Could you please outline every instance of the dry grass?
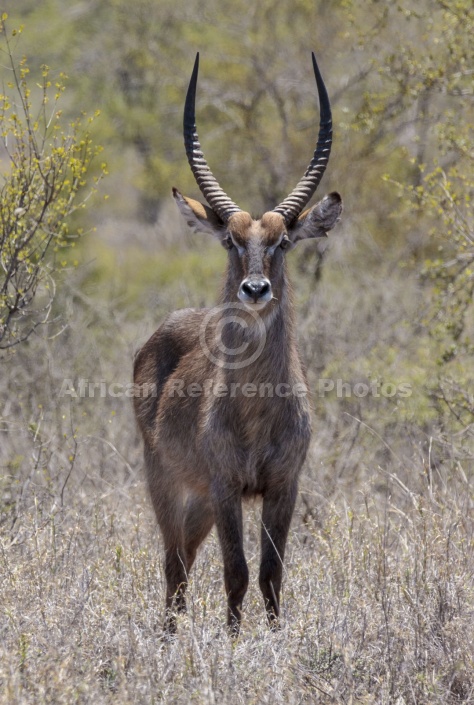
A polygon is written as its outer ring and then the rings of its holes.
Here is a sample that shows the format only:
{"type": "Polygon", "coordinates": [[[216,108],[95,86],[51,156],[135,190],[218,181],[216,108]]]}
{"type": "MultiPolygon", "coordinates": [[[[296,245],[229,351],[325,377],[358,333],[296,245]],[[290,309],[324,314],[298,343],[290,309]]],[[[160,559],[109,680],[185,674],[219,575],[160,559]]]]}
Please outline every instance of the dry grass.
{"type": "MultiPolygon", "coordinates": [[[[62,508],[57,498],[32,495],[16,522],[14,532],[3,531],[1,557],[2,628],[0,678],[3,703],[209,703],[350,703],[437,703],[474,702],[473,587],[473,528],[462,505],[437,502],[437,494],[411,497],[412,508],[403,512],[389,496],[382,506],[376,506],[368,491],[356,512],[341,500],[329,503],[316,528],[298,512],[292,530],[286,566],[283,628],[276,634],[268,632],[256,579],[258,566],[258,514],[251,507],[248,513],[246,551],[253,581],[246,601],[242,637],[233,644],[226,634],[221,560],[215,535],[206,542],[195,567],[189,589],[188,614],[180,619],[178,637],[171,643],[162,642],[161,626],[164,591],[160,544],[142,482],[122,477],[113,488],[111,466],[101,478],[96,476],[70,491],[62,508]]],[[[84,462],[78,457],[76,471],[81,474],[84,462]]]]}
{"type": "MultiPolygon", "coordinates": [[[[53,341],[37,340],[4,362],[0,388],[4,401],[0,419],[1,511],[0,550],[0,705],[56,703],[236,703],[383,703],[429,705],[474,701],[474,540],[472,471],[456,450],[433,462],[435,441],[427,447],[405,434],[393,408],[368,399],[356,408],[318,402],[315,438],[301,484],[302,491],[292,527],[285,566],[282,630],[269,633],[257,582],[259,554],[259,507],[250,505],[246,515],[246,550],[251,576],[241,637],[233,643],[226,634],[221,556],[214,533],[201,550],[190,581],[187,615],[179,618],[179,633],[173,642],[162,641],[164,590],[161,543],[141,475],[141,452],[128,399],[60,399],[57,394],[64,376],[127,382],[135,342],[159,315],[156,293],[150,318],[131,325],[116,299],[109,310],[83,302],[90,293],[82,291],[79,305],[76,291],[71,296],[73,326],[53,341]]],[[[355,350],[349,329],[328,329],[332,309],[343,305],[328,281],[319,293],[328,337],[343,358],[343,344],[355,350]]],[[[303,348],[312,348],[309,312],[302,328],[303,348]]],[[[352,334],[361,349],[365,346],[359,328],[352,334]]],[[[391,320],[392,345],[401,347],[391,320]]]]}

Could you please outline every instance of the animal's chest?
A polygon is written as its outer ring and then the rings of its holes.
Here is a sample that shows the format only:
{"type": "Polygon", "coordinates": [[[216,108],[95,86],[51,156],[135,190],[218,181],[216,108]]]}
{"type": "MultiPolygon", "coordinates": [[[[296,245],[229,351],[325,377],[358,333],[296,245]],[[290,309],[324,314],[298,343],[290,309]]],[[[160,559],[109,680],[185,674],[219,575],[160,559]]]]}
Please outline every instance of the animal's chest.
{"type": "Polygon", "coordinates": [[[257,396],[250,398],[240,399],[228,412],[228,417],[236,442],[257,451],[278,438],[285,422],[285,418],[289,413],[288,403],[283,398],[275,398],[262,392],[262,396],[257,396]]]}
{"type": "Polygon", "coordinates": [[[270,473],[273,479],[280,472],[287,475],[294,467],[297,472],[305,457],[310,435],[310,422],[306,399],[301,399],[287,393],[286,387],[280,389],[278,394],[269,388],[259,390],[252,396],[237,396],[215,403],[207,430],[207,446],[216,467],[222,467],[222,461],[234,466],[234,471],[238,473],[244,494],[254,494],[264,492],[270,473]]]}

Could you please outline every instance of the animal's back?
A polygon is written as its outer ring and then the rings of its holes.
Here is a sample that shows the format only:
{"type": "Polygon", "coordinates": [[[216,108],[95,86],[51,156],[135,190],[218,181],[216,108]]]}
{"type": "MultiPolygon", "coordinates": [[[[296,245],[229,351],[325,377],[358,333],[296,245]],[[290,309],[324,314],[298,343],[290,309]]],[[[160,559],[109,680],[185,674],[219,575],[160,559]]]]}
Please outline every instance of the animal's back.
{"type": "Polygon", "coordinates": [[[178,310],[168,315],[162,324],[137,353],[134,364],[134,382],[136,386],[136,395],[134,399],[135,412],[140,429],[145,439],[151,444],[153,432],[155,428],[160,400],[166,383],[169,378],[178,367],[183,358],[194,350],[199,343],[199,332],[202,320],[209,309],[193,309],[189,308],[178,310]]]}

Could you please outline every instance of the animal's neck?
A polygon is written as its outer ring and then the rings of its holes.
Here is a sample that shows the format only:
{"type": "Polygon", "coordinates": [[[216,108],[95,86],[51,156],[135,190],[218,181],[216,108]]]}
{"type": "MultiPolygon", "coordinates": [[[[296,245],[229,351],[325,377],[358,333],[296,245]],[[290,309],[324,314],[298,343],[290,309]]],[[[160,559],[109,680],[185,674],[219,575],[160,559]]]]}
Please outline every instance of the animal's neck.
{"type": "Polygon", "coordinates": [[[223,343],[222,347],[233,351],[243,350],[237,354],[224,355],[226,362],[237,364],[224,365],[228,377],[249,377],[269,378],[276,375],[281,382],[288,377],[291,363],[294,359],[296,351],[294,309],[291,286],[285,269],[279,286],[274,289],[274,298],[261,310],[249,310],[237,300],[238,282],[234,281],[229,273],[224,286],[220,302],[221,307],[220,320],[223,326],[218,336],[218,344],[223,343]],[[240,368],[239,363],[244,363],[240,368]]]}

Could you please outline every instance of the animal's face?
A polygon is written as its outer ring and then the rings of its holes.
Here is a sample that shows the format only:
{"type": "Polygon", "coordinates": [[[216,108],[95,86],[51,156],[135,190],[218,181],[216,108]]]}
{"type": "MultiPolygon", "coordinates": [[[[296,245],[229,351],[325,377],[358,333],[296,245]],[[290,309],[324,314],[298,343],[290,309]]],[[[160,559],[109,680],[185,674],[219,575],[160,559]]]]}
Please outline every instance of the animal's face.
{"type": "Polygon", "coordinates": [[[284,273],[284,260],[286,254],[300,239],[324,237],[340,218],[342,210],[342,203],[339,194],[335,193],[330,194],[317,204],[300,215],[298,219],[288,227],[282,214],[272,211],[267,212],[260,219],[254,220],[246,211],[239,211],[231,215],[226,224],[222,222],[213,210],[197,201],[182,196],[178,190],[172,189],[175,199],[189,226],[198,231],[208,232],[217,237],[229,252],[230,273],[236,290],[228,293],[250,308],[262,309],[274,298],[278,298],[279,289],[284,273]]]}
{"type": "Polygon", "coordinates": [[[237,298],[248,307],[262,309],[271,301],[279,287],[283,273],[284,254],[294,245],[288,237],[287,230],[282,216],[271,212],[264,214],[260,220],[253,220],[247,212],[240,212],[233,215],[229,220],[226,233],[222,240],[222,244],[229,252],[230,263],[236,275],[234,279],[241,280],[235,293],[237,298]]]}

